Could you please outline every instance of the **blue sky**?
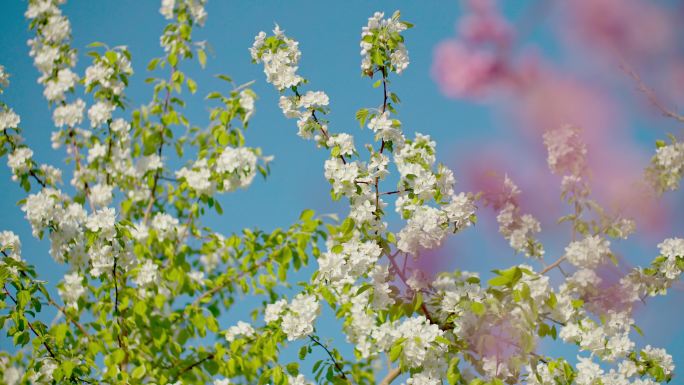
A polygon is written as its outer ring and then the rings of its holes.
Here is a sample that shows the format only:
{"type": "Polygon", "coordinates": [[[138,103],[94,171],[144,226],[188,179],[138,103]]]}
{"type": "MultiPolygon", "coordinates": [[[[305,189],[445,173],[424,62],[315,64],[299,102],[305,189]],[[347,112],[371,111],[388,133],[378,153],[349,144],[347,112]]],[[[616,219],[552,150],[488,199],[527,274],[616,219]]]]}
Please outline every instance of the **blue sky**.
{"type": "MultiPolygon", "coordinates": [[[[189,105],[185,112],[187,117],[197,125],[208,123],[208,109],[202,97],[213,90],[225,90],[225,83],[216,81],[213,75],[220,73],[228,74],[238,83],[256,80],[253,88],[259,96],[256,113],[246,134],[248,146],[262,146],[264,153],[276,156],[267,182],[259,178],[247,191],[241,191],[222,197],[223,217],[209,217],[207,224],[226,233],[246,227],[259,227],[267,230],[291,224],[304,208],[314,208],[318,213],[343,212],[343,205],[330,202],[327,183],[323,176],[324,151],[316,150],[312,144],[297,137],[295,122],[285,120],[277,106],[278,94],[264,79],[261,66],[251,64],[248,49],[259,30],[271,30],[276,22],[292,37],[299,40],[302,54],[300,73],[310,81],[310,89],[327,91],[331,101],[331,131],[351,133],[365,139],[368,134],[360,130],[354,116],[356,109],[379,105],[381,96],[368,79],[360,76],[359,36],[361,27],[375,10],[389,13],[399,8],[406,19],[417,26],[405,34],[412,62],[409,69],[393,81],[392,88],[402,99],[398,116],[407,131],[429,133],[438,143],[438,158],[452,166],[457,178],[465,172],[463,165],[452,161],[458,151],[469,151],[493,138],[510,138],[512,145],[521,145],[502,124],[499,114],[485,105],[446,99],[430,77],[433,47],[441,40],[454,35],[454,22],[459,13],[458,2],[438,0],[404,1],[278,1],[274,0],[242,1],[210,0],[207,7],[209,15],[205,28],[196,31],[195,40],[207,40],[213,49],[205,72],[195,63],[183,64],[183,69],[197,81],[200,91],[194,96],[185,95],[189,105]]],[[[158,38],[165,22],[158,12],[159,2],[154,0],[71,0],[62,8],[72,22],[74,46],[83,54],[89,42],[100,41],[112,46],[126,44],[132,53],[135,72],[128,92],[132,108],[150,100],[151,90],[145,83],[147,61],[162,54],[158,38]]],[[[31,36],[24,18],[25,1],[5,0],[0,18],[0,62],[11,75],[11,87],[1,96],[21,117],[25,136],[39,162],[63,165],[64,153],[50,148],[51,112],[43,97],[26,43],[31,36]]],[[[47,253],[47,243],[32,239],[30,228],[16,202],[24,197],[24,192],[11,179],[7,167],[0,167],[0,211],[4,214],[0,230],[10,229],[21,235],[24,258],[36,265],[42,278],[55,284],[66,269],[55,264],[47,253]]],[[[455,247],[443,249],[445,266],[486,272],[493,267],[521,262],[494,232],[479,235],[471,229],[455,247]],[[469,256],[461,258],[455,250],[469,256]]],[[[645,324],[643,329],[664,331],[645,336],[649,342],[668,348],[679,364],[684,364],[684,335],[676,320],[683,312],[677,308],[684,298],[679,290],[668,300],[658,299],[648,308],[637,313],[645,324]]],[[[563,60],[544,32],[537,31],[530,36],[554,59],[563,60]]],[[[633,136],[642,138],[645,151],[649,151],[654,135],[639,125],[635,125],[633,136]]],[[[490,212],[484,211],[479,230],[493,229],[494,220],[490,212]]],[[[81,55],[76,71],[82,73],[89,60],[81,55]]],[[[525,8],[508,5],[506,12],[515,16],[525,8]]],[[[655,252],[655,244],[633,250],[655,252]]],[[[0,346],[4,348],[9,341],[0,336],[0,346]]],[[[343,343],[339,334],[333,332],[337,343],[343,343]]],[[[638,260],[651,259],[650,254],[638,260]]],[[[516,3],[528,5],[530,1],[516,3]]]]}

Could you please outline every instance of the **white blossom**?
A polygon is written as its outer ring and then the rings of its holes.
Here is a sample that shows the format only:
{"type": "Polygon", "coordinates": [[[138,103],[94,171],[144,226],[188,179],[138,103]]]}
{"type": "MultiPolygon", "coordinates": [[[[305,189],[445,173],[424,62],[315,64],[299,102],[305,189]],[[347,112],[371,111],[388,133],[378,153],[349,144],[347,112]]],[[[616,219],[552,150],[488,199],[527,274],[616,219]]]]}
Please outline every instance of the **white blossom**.
{"type": "Polygon", "coordinates": [[[28,172],[31,168],[32,162],[33,151],[26,147],[19,147],[12,153],[8,155],[8,159],[7,163],[12,171],[13,175],[13,180],[17,180],[19,176],[24,174],[28,172]]]}
{"type": "Polygon", "coordinates": [[[231,326],[225,333],[225,337],[228,342],[233,342],[237,336],[242,336],[250,338],[254,336],[255,332],[254,328],[249,324],[240,320],[235,326],[231,326]]]}
{"type": "Polygon", "coordinates": [[[86,290],[82,283],[82,277],[78,273],[74,272],[75,273],[66,274],[64,277],[64,281],[63,288],[59,290],[59,294],[67,305],[74,308],[78,309],[78,300],[85,294],[86,290]]]}
{"type": "Polygon", "coordinates": [[[108,102],[103,101],[99,101],[90,107],[88,111],[88,117],[91,122],[91,127],[95,128],[101,125],[112,118],[112,113],[114,110],[114,106],[108,102]]]}
{"type": "Polygon", "coordinates": [[[175,0],[162,0],[161,3],[162,4],[159,11],[166,19],[172,19],[174,15],[173,16],[173,12],[175,5],[175,0]]]}
{"type": "Polygon", "coordinates": [[[6,109],[1,111],[0,112],[0,132],[4,131],[9,128],[15,128],[19,125],[21,120],[19,115],[18,115],[11,109],[6,109]]]}
{"type": "Polygon", "coordinates": [[[565,249],[565,256],[568,262],[578,267],[589,268],[589,269],[598,267],[603,262],[605,257],[610,254],[610,242],[597,235],[592,236],[588,236],[582,240],[571,242],[565,249]]]}
{"type": "Polygon", "coordinates": [[[83,113],[85,109],[85,103],[82,99],[78,99],[73,103],[69,104],[61,105],[56,108],[53,113],[53,118],[54,124],[58,127],[74,127],[78,125],[82,122],[83,117],[83,113]]]}
{"type": "Polygon", "coordinates": [[[133,280],[138,287],[143,287],[153,283],[158,280],[158,267],[155,263],[150,260],[146,260],[141,266],[137,276],[133,280]]]}

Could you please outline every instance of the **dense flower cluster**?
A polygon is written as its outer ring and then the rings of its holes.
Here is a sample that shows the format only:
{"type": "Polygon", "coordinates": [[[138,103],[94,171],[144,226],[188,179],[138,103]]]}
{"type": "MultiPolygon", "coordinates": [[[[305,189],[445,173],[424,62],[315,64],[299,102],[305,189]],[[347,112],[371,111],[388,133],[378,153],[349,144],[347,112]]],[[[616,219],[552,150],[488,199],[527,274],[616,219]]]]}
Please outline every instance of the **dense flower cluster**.
{"type": "Polygon", "coordinates": [[[64,94],[68,91],[73,89],[79,78],[72,70],[76,63],[76,51],[70,47],[71,29],[69,20],[63,15],[58,5],[65,1],[46,1],[31,1],[25,14],[27,18],[32,20],[35,29],[39,32],[36,38],[30,39],[28,43],[31,49],[30,54],[34,60],[34,64],[43,75],[37,81],[44,86],[44,95],[48,101],[59,102],[64,101],[64,94]]]}
{"type": "Polygon", "coordinates": [[[320,311],[320,306],[316,296],[300,293],[289,303],[282,299],[266,307],[264,320],[268,323],[280,322],[280,326],[290,341],[302,338],[311,334],[314,330],[313,324],[320,311]]]}
{"type": "Polygon", "coordinates": [[[408,51],[405,47],[401,33],[411,26],[410,24],[401,20],[398,10],[389,18],[384,18],[384,12],[375,12],[373,16],[368,19],[368,24],[362,29],[361,40],[361,54],[363,57],[361,68],[364,73],[372,74],[375,68],[380,67],[384,68],[387,64],[387,58],[389,58],[389,68],[399,74],[400,74],[408,67],[409,63],[408,51]]]}
{"type": "Polygon", "coordinates": [[[668,145],[661,141],[658,142],[656,152],[651,161],[651,166],[647,169],[647,173],[652,183],[659,192],[678,189],[681,180],[684,175],[684,143],[678,142],[672,137],[672,143],[668,145]]]}
{"type": "Polygon", "coordinates": [[[544,135],[544,143],[548,150],[548,154],[547,161],[550,169],[556,174],[575,175],[579,175],[584,172],[585,164],[585,157],[587,152],[585,144],[581,141],[579,128],[570,125],[566,125],[560,128],[547,131],[544,135]]]}
{"type": "Polygon", "coordinates": [[[296,72],[298,68],[298,64],[301,54],[298,47],[298,42],[286,37],[281,29],[276,24],[276,28],[273,30],[274,36],[266,38],[266,32],[261,32],[257,36],[253,45],[250,49],[252,60],[258,63],[264,62],[264,72],[267,76],[267,80],[275,86],[279,91],[290,87],[297,86],[303,79],[296,72]]]}

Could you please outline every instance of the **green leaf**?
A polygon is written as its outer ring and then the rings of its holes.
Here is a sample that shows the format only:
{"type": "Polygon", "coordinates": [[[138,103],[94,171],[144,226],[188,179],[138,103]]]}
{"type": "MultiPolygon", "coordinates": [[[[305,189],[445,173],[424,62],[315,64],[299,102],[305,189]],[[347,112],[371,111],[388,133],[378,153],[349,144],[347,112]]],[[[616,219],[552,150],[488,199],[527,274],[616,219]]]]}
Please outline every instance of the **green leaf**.
{"type": "Polygon", "coordinates": [[[403,347],[401,343],[395,343],[392,347],[390,351],[390,359],[392,362],[396,361],[399,357],[403,349],[403,347]]]}
{"type": "Polygon", "coordinates": [[[68,325],[64,324],[60,324],[54,327],[53,326],[52,332],[55,337],[55,341],[57,345],[62,345],[64,342],[68,329],[68,325]]]}
{"type": "Polygon", "coordinates": [[[458,384],[461,378],[461,375],[458,366],[460,359],[457,357],[455,357],[451,359],[447,372],[447,379],[450,385],[454,385],[458,384]]]}
{"type": "Polygon", "coordinates": [[[145,366],[143,365],[144,366],[140,366],[134,369],[131,375],[133,376],[131,377],[137,380],[141,379],[145,376],[146,370],[145,366]]]}
{"type": "Polygon", "coordinates": [[[366,291],[372,288],[373,286],[370,284],[364,284],[357,290],[356,295],[357,296],[366,291]]]}
{"type": "Polygon", "coordinates": [[[232,82],[232,78],[226,75],[221,74],[217,74],[216,77],[227,82],[232,82]]]}
{"type": "Polygon", "coordinates": [[[302,346],[299,351],[299,355],[298,355],[300,360],[304,360],[308,352],[308,348],[305,344],[305,346],[302,346]]]}
{"type": "Polygon", "coordinates": [[[307,209],[301,212],[299,219],[300,221],[305,222],[310,220],[314,217],[315,213],[315,211],[310,209],[307,209]]]}
{"type": "Polygon", "coordinates": [[[498,276],[489,280],[488,283],[491,286],[502,286],[506,285],[510,283],[510,279],[508,277],[502,276],[498,276]]]}
{"type": "Polygon", "coordinates": [[[176,54],[170,54],[167,59],[169,63],[172,67],[176,67],[176,66],[178,62],[178,58],[176,54]]]}
{"type": "Polygon", "coordinates": [[[207,55],[205,51],[201,49],[200,48],[197,52],[198,58],[201,68],[203,68],[204,69],[206,65],[207,55]]]}
{"type": "Polygon", "coordinates": [[[366,121],[369,115],[369,111],[367,109],[363,108],[357,111],[355,116],[356,116],[357,121],[359,121],[360,127],[364,127],[366,123],[366,121]]]}
{"type": "Polygon", "coordinates": [[[355,224],[354,220],[350,218],[346,218],[343,222],[341,226],[341,230],[344,235],[349,235],[353,231],[355,224]]]}
{"type": "Polygon", "coordinates": [[[149,71],[153,71],[157,66],[159,62],[159,58],[155,58],[151,60],[150,61],[147,66],[147,70],[149,71]]]}
{"type": "Polygon", "coordinates": [[[25,308],[25,306],[29,303],[31,298],[30,293],[30,292],[26,290],[22,290],[18,292],[17,297],[18,307],[21,309],[25,308]]]}
{"type": "Polygon", "coordinates": [[[6,265],[2,264],[0,264],[0,282],[4,284],[11,274],[9,270],[6,265]]]}
{"type": "Polygon", "coordinates": [[[189,78],[187,78],[186,83],[188,88],[192,95],[193,94],[197,91],[197,85],[195,81],[189,78]]]}
{"type": "Polygon", "coordinates": [[[286,365],[286,369],[289,374],[293,376],[295,376],[299,374],[299,364],[295,362],[293,362],[286,365]]]}
{"type": "Polygon", "coordinates": [[[477,315],[481,315],[485,313],[486,308],[484,304],[479,302],[471,302],[470,309],[477,315]]]}

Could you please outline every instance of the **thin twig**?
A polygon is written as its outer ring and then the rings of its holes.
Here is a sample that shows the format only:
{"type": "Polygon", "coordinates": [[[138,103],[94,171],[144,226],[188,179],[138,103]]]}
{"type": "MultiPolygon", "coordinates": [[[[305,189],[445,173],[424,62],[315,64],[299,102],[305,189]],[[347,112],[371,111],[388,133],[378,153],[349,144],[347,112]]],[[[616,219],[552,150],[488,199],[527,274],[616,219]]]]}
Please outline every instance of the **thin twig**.
{"type": "Polygon", "coordinates": [[[326,346],[321,343],[318,339],[313,336],[309,335],[309,339],[315,344],[323,348],[328,355],[332,361],[337,371],[340,373],[341,377],[351,383],[344,372],[342,368],[333,355],[326,346]]]}
{"type": "MultiPolygon", "coordinates": [[[[388,259],[389,259],[393,269],[397,274],[406,287],[410,288],[408,283],[408,279],[403,271],[399,267],[394,257],[395,257],[397,253],[393,254],[395,255],[387,254],[388,259]]],[[[447,328],[434,320],[434,319],[430,313],[429,310],[424,302],[422,302],[420,308],[427,320],[432,324],[438,325],[442,330],[446,330],[447,328]]]]}
{"type": "MultiPolygon", "coordinates": [[[[162,110],[160,128],[159,132],[160,138],[160,142],[157,150],[157,154],[161,161],[163,147],[165,143],[164,138],[165,130],[166,126],[164,125],[163,118],[168,111],[172,86],[169,84],[171,80],[166,85],[166,93],[162,110]]],[[[161,176],[162,168],[157,168],[154,175],[152,188],[151,188],[149,201],[144,213],[143,219],[143,223],[147,223],[156,199],[156,190],[160,176],[161,176]]],[[[172,79],[175,72],[176,68],[172,65],[170,79],[172,79]]]]}
{"type": "MultiPolygon", "coordinates": [[[[327,141],[328,141],[330,137],[329,134],[320,121],[316,115],[315,111],[312,110],[311,113],[313,119],[316,123],[324,137],[327,145],[327,141]]],[[[298,90],[294,87],[292,87],[293,92],[294,92],[296,97],[301,99],[301,95],[298,90]]],[[[338,157],[343,163],[343,164],[347,164],[346,157],[345,159],[344,155],[340,154],[338,157]]]]}
{"type": "Polygon", "coordinates": [[[254,266],[249,270],[243,271],[234,277],[227,279],[224,283],[213,288],[205,292],[195,299],[189,307],[197,307],[202,300],[206,298],[211,297],[221,290],[227,286],[234,283],[234,281],[241,278],[247,274],[256,271],[267,264],[271,260],[265,259],[254,266]]]}
{"type": "Polygon", "coordinates": [[[212,353],[207,356],[195,362],[180,370],[176,377],[177,378],[181,376],[185,373],[200,365],[201,364],[206,361],[214,358],[216,354],[212,353]]]}
{"type": "Polygon", "coordinates": [[[638,90],[644,94],[652,105],[658,109],[664,116],[674,119],[679,122],[684,123],[684,116],[673,111],[664,105],[657,96],[654,90],[646,85],[641,78],[627,63],[624,59],[621,59],[619,65],[620,69],[633,79],[635,82],[638,90]]]}
{"type": "MultiPolygon", "coordinates": [[[[42,340],[42,344],[46,349],[51,357],[57,361],[57,357],[49,346],[46,341],[43,340],[42,335],[39,334],[35,329],[32,323],[27,319],[26,320],[27,324],[34,335],[42,340]]],[[[3,285],[3,289],[6,295],[13,301],[15,305],[19,305],[18,304],[17,300],[13,297],[5,285],[3,285]]]]}
{"type": "Polygon", "coordinates": [[[562,256],[554,262],[548,266],[540,272],[540,275],[544,274],[548,272],[554,268],[559,266],[566,258],[566,256],[562,256]]]}

